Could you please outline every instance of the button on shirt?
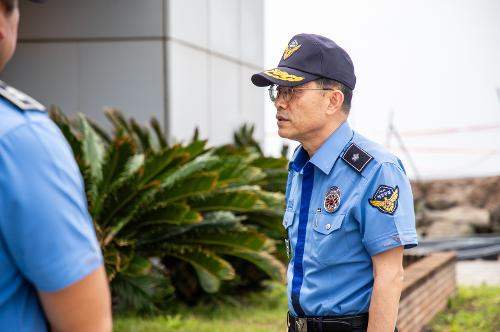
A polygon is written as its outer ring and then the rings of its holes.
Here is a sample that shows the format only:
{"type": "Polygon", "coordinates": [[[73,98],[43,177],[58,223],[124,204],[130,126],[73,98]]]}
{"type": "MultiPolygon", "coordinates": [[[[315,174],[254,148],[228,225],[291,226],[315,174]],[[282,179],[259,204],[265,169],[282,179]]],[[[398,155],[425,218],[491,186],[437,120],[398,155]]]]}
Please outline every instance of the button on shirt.
{"type": "Polygon", "coordinates": [[[373,285],[372,256],[399,246],[410,248],[417,245],[412,194],[410,184],[400,160],[376,144],[356,133],[344,122],[322,145],[310,159],[306,151],[300,146],[290,163],[286,192],[286,210],[282,221],[288,235],[291,255],[287,273],[288,285],[289,311],[296,316],[329,316],[348,315],[368,312],[373,285]],[[352,156],[353,161],[366,156],[366,164],[360,171],[341,158],[352,145],[361,152],[352,156]]]}
{"type": "Polygon", "coordinates": [[[5,99],[0,98],[0,331],[47,331],[47,324],[37,296],[37,290],[48,292],[60,290],[78,281],[104,263],[87,208],[82,179],[70,148],[59,130],[45,112],[21,110],[5,99]]]}

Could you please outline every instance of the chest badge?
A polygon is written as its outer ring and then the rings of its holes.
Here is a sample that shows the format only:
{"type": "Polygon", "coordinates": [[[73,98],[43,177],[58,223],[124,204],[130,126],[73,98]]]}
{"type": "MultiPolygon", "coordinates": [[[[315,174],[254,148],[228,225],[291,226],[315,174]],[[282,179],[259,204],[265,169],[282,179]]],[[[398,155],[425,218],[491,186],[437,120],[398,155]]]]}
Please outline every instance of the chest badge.
{"type": "Polygon", "coordinates": [[[340,189],[336,186],[332,186],[326,193],[324,201],[324,206],[325,210],[329,213],[333,213],[334,212],[339,208],[341,199],[341,193],[340,189]]]}

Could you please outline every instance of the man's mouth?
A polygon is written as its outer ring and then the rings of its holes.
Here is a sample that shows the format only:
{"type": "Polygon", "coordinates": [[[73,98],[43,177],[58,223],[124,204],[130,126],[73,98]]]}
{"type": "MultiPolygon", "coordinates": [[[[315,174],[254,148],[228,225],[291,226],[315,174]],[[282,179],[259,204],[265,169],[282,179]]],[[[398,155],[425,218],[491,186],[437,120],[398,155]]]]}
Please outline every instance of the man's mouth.
{"type": "Polygon", "coordinates": [[[287,118],[281,115],[276,115],[276,119],[278,120],[278,123],[281,123],[285,121],[290,121],[287,118]]]}

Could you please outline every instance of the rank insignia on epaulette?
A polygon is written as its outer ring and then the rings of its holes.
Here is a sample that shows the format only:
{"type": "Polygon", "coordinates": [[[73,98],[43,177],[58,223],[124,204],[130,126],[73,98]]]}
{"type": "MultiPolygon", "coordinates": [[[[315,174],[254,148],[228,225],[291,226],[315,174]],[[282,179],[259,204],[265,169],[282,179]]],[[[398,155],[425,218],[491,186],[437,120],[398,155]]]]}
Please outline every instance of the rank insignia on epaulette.
{"type": "Polygon", "coordinates": [[[380,185],[374,194],[372,198],[368,200],[370,205],[376,208],[381,212],[386,214],[393,215],[395,212],[398,206],[399,190],[398,185],[394,188],[384,185],[380,185]]]}
{"type": "Polygon", "coordinates": [[[40,111],[46,111],[45,107],[40,103],[34,99],[20,91],[8,85],[1,81],[0,82],[0,96],[19,108],[20,109],[25,111],[29,110],[40,111]]]}
{"type": "Polygon", "coordinates": [[[352,143],[341,157],[345,162],[356,170],[361,173],[363,170],[373,158],[373,157],[354,143],[352,143]]]}

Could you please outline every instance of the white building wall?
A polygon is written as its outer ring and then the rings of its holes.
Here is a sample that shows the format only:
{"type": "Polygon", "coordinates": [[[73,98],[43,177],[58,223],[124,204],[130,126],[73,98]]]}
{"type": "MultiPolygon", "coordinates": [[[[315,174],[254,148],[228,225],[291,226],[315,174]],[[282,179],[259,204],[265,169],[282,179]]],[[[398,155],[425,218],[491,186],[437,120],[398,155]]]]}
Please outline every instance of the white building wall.
{"type": "Polygon", "coordinates": [[[256,138],[262,142],[264,137],[264,100],[259,90],[250,83],[251,74],[263,68],[263,41],[264,9],[263,0],[169,0],[166,7],[168,44],[167,48],[169,93],[168,98],[168,108],[172,111],[168,120],[171,134],[177,138],[185,139],[191,136],[196,126],[200,131],[201,135],[210,137],[212,145],[231,141],[234,130],[244,123],[249,122],[256,124],[256,138]]]}
{"type": "Polygon", "coordinates": [[[28,93],[46,105],[57,105],[69,116],[81,111],[103,124],[108,124],[101,110],[106,106],[119,107],[125,114],[145,123],[154,115],[166,126],[170,139],[178,141],[191,138],[195,127],[199,128],[202,136],[210,139],[212,145],[231,141],[233,131],[243,123],[249,121],[256,124],[257,139],[264,141],[264,103],[261,93],[250,84],[250,74],[263,68],[263,1],[237,0],[95,0],[77,1],[51,0],[42,5],[21,1],[20,43],[13,59],[0,77],[10,84],[28,93]]]}

